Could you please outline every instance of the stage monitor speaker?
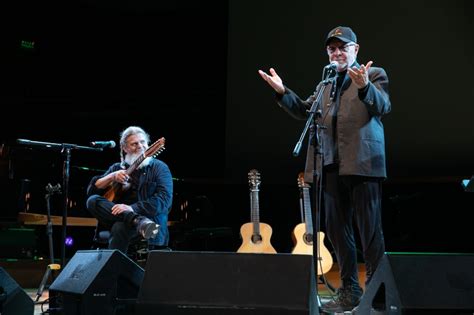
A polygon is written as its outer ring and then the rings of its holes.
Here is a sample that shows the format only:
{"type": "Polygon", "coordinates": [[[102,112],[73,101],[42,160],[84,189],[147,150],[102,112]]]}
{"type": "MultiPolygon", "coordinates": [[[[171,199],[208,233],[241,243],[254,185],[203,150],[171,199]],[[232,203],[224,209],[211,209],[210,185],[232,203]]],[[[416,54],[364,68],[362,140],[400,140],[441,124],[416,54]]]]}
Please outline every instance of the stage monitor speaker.
{"type": "Polygon", "coordinates": [[[301,315],[314,315],[319,314],[316,298],[315,277],[312,256],[305,255],[216,252],[167,252],[151,251],[148,256],[143,283],[138,295],[137,314],[143,315],[148,314],[173,315],[177,314],[202,315],[251,315],[255,314],[264,315],[270,314],[301,315]]]}
{"type": "Polygon", "coordinates": [[[0,315],[33,315],[34,311],[34,303],[32,299],[28,295],[8,273],[0,266],[0,315]]]}
{"type": "Polygon", "coordinates": [[[144,270],[120,251],[116,250],[86,250],[77,252],[49,287],[50,298],[50,309],[65,315],[86,315],[133,314],[139,290],[144,274],[144,270]]]}
{"type": "Polygon", "coordinates": [[[382,258],[365,292],[357,309],[356,315],[367,315],[376,310],[375,314],[440,314],[447,315],[474,314],[474,254],[420,253],[386,253],[382,258]]]}

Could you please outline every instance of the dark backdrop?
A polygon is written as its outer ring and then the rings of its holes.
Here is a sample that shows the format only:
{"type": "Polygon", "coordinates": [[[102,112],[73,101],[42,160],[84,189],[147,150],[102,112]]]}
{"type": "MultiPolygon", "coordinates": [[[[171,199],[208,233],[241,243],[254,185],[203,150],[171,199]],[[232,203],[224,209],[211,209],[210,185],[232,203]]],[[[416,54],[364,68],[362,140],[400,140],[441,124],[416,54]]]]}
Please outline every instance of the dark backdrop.
{"type": "Polygon", "coordinates": [[[358,61],[365,64],[371,59],[377,66],[384,67],[389,76],[392,105],[392,112],[384,118],[386,134],[389,177],[424,175],[471,175],[474,158],[474,133],[472,127],[474,107],[469,105],[474,96],[470,78],[474,63],[473,56],[470,52],[474,47],[474,38],[469,34],[473,28],[473,19],[468,13],[466,1],[445,2],[441,1],[401,1],[390,3],[363,0],[355,9],[353,1],[340,1],[336,6],[329,2],[301,1],[288,5],[266,1],[255,3],[248,1],[231,1],[228,97],[228,161],[236,160],[245,168],[256,162],[269,169],[270,180],[286,182],[296,175],[291,172],[281,174],[281,170],[301,163],[292,158],[291,154],[305,123],[293,120],[275,105],[273,92],[257,74],[257,69],[266,70],[273,66],[287,85],[305,99],[321,79],[321,70],[329,61],[323,45],[327,34],[336,25],[350,25],[358,36],[360,48],[358,61]],[[240,150],[233,149],[240,143],[245,143],[240,150]]]}
{"type": "Polygon", "coordinates": [[[388,250],[452,251],[473,251],[470,232],[471,220],[467,217],[473,208],[474,194],[463,192],[460,182],[474,173],[474,136],[472,120],[474,116],[472,80],[474,38],[469,34],[473,29],[473,19],[468,13],[466,1],[401,1],[395,2],[365,1],[361,2],[345,1],[336,2],[300,1],[291,4],[269,1],[230,1],[229,54],[227,92],[227,161],[232,164],[231,175],[243,182],[247,169],[258,168],[262,174],[261,199],[264,204],[261,213],[264,219],[273,223],[292,219],[289,214],[298,208],[296,198],[291,198],[289,183],[296,185],[297,174],[302,170],[305,146],[300,157],[294,159],[292,152],[304,126],[304,121],[296,121],[276,105],[273,90],[257,75],[257,70],[274,67],[287,85],[304,98],[310,95],[321,78],[322,67],[329,62],[323,44],[330,29],[338,25],[349,25],[357,33],[360,45],[359,62],[366,63],[370,60],[387,71],[390,81],[392,112],[383,119],[386,135],[388,178],[384,185],[384,225],[388,250]]]}
{"type": "MultiPolygon", "coordinates": [[[[293,120],[275,104],[273,92],[257,74],[258,69],[275,68],[288,86],[305,98],[320,80],[322,67],[328,62],[323,45],[327,32],[336,25],[350,25],[358,35],[360,46],[359,61],[384,67],[389,76],[393,111],[384,118],[389,179],[384,184],[384,221],[388,250],[472,251],[467,215],[472,208],[473,195],[462,191],[460,180],[473,174],[474,147],[472,91],[469,85],[473,66],[472,18],[468,14],[467,1],[406,1],[380,4],[376,1],[364,1],[354,8],[352,1],[340,1],[336,7],[329,2],[299,1],[290,5],[284,1],[224,1],[217,4],[204,1],[101,1],[76,0],[66,3],[55,1],[44,3],[28,0],[21,0],[1,5],[2,27],[1,94],[2,114],[1,135],[2,145],[1,173],[4,196],[3,217],[11,219],[26,205],[21,200],[24,190],[34,191],[29,211],[44,212],[44,188],[47,183],[61,182],[63,155],[58,151],[31,149],[15,144],[18,138],[49,142],[85,145],[94,140],[118,140],[119,131],[130,125],[140,125],[149,132],[153,140],[163,136],[167,139],[165,152],[160,156],[170,167],[175,178],[175,200],[171,218],[186,225],[186,229],[175,231],[175,247],[234,251],[239,245],[238,228],[249,219],[247,172],[254,167],[262,173],[260,197],[261,219],[271,224],[274,230],[272,240],[278,251],[291,251],[291,230],[299,221],[297,175],[303,169],[305,145],[297,159],[291,155],[305,122],[293,120]]],[[[90,177],[100,172],[120,157],[117,148],[100,152],[72,151],[70,190],[74,203],[70,215],[84,216],[85,188],[90,177]]],[[[55,214],[62,214],[61,204],[52,207],[55,214]]]]}

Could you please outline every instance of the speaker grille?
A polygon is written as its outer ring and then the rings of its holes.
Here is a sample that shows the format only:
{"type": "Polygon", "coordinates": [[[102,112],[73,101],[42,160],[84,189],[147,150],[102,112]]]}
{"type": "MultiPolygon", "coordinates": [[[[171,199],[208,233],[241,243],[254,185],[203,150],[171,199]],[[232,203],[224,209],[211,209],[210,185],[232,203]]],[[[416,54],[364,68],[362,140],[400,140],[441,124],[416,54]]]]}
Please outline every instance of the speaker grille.
{"type": "Polygon", "coordinates": [[[305,255],[277,254],[220,253],[212,252],[162,252],[156,251],[150,253],[147,262],[144,280],[138,296],[138,309],[146,312],[166,309],[175,311],[168,314],[177,314],[192,310],[196,311],[215,312],[223,312],[260,310],[287,311],[287,314],[295,314],[299,311],[303,314],[311,314],[315,305],[315,282],[311,256],[305,255]]]}
{"type": "Polygon", "coordinates": [[[123,310],[124,314],[131,311],[131,307],[135,304],[144,273],[142,268],[118,250],[92,250],[88,251],[77,251],[50,287],[50,294],[53,298],[51,302],[56,307],[63,309],[65,314],[69,315],[82,314],[86,315],[95,314],[101,315],[116,314],[118,310],[123,310]]]}

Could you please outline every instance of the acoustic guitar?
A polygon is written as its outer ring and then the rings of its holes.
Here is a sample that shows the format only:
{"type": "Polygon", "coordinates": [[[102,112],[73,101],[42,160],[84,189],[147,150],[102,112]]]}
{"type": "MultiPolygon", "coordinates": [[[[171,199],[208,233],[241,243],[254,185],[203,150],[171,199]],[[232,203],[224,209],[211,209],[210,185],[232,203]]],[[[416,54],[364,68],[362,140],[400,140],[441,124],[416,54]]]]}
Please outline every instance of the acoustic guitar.
{"type": "MultiPolygon", "coordinates": [[[[310,186],[304,181],[304,173],[300,173],[298,177],[298,186],[300,189],[302,200],[301,205],[304,218],[303,222],[296,226],[293,231],[293,239],[295,243],[295,246],[292,251],[292,254],[298,254],[313,255],[313,237],[314,233],[313,228],[313,224],[311,212],[311,207],[309,190],[310,186]]],[[[332,268],[333,260],[329,250],[324,245],[324,232],[317,232],[316,237],[318,246],[317,273],[319,275],[325,274],[332,268]]]]}
{"type": "Polygon", "coordinates": [[[239,253],[276,253],[276,251],[271,244],[270,239],[271,239],[272,229],[270,225],[260,222],[259,215],[259,186],[261,182],[260,178],[260,174],[257,170],[253,169],[249,171],[248,176],[250,191],[251,222],[243,224],[240,230],[240,234],[243,242],[237,251],[239,253]]]}
{"type": "MultiPolygon", "coordinates": [[[[165,142],[165,138],[163,137],[150,145],[148,149],[134,161],[126,171],[126,174],[130,176],[140,165],[146,158],[151,157],[155,157],[162,152],[165,148],[164,146],[165,142]]],[[[114,201],[125,191],[130,187],[130,184],[121,184],[114,181],[107,190],[103,196],[110,201],[114,201]]]]}

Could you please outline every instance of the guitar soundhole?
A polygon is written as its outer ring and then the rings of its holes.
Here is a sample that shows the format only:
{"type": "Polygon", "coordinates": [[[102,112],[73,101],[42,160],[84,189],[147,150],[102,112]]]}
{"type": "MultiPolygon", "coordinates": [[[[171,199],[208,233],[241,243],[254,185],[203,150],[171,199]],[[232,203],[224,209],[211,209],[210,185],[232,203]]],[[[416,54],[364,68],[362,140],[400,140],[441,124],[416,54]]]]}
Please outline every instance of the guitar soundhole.
{"type": "Polygon", "coordinates": [[[251,238],[252,242],[255,243],[259,243],[263,240],[262,239],[261,235],[255,234],[253,234],[251,238]]]}
{"type": "Polygon", "coordinates": [[[304,242],[309,245],[313,245],[313,234],[305,233],[304,236],[304,242]]]}

